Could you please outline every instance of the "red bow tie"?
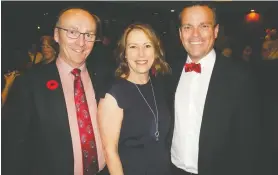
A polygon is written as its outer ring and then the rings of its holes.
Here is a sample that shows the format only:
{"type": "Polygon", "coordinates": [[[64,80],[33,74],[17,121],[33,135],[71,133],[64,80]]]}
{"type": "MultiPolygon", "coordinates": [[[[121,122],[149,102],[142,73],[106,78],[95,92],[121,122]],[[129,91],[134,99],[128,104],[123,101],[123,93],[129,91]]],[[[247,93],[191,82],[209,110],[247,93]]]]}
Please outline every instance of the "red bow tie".
{"type": "Polygon", "coordinates": [[[198,64],[191,62],[193,63],[186,63],[184,67],[185,68],[185,72],[190,72],[194,71],[198,73],[201,73],[201,66],[199,62],[198,64]]]}

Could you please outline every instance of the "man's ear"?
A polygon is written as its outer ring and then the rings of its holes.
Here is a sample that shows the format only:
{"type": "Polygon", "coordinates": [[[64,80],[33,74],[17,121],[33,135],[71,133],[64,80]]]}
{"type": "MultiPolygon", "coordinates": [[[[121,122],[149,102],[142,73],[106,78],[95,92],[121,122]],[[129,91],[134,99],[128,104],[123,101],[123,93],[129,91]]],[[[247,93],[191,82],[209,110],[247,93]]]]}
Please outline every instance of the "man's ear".
{"type": "Polygon", "coordinates": [[[59,42],[59,32],[58,28],[55,28],[54,31],[54,39],[58,44],[59,42]]]}
{"type": "Polygon", "coordinates": [[[214,29],[215,40],[218,36],[219,28],[219,24],[217,24],[214,29]]]}
{"type": "Polygon", "coordinates": [[[181,41],[182,38],[182,36],[181,38],[182,34],[180,26],[179,28],[179,36],[181,41]]]}

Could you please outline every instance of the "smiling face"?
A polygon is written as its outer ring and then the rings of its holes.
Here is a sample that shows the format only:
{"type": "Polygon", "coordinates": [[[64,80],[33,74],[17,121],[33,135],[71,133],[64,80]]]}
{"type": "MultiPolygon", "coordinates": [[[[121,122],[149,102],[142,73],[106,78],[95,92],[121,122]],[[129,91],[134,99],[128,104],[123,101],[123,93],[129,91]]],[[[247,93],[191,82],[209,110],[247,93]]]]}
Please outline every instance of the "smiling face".
{"type": "Polygon", "coordinates": [[[179,32],[182,43],[188,54],[193,61],[197,62],[209,53],[212,49],[214,45],[215,40],[218,34],[218,25],[215,24],[213,11],[207,6],[195,6],[189,7],[184,9],[181,14],[181,26],[179,32]]]}
{"type": "MultiPolygon", "coordinates": [[[[86,60],[92,49],[94,45],[94,42],[90,42],[85,40],[85,36],[82,34],[76,39],[69,38],[67,35],[67,31],[61,29],[55,28],[54,35],[55,41],[60,45],[59,57],[63,59],[67,63],[74,68],[80,67],[86,60]]],[[[69,29],[72,31],[78,31],[82,33],[96,33],[96,22],[90,13],[81,9],[70,9],[63,13],[60,18],[57,26],[65,29],[69,29]]]]}
{"type": "Polygon", "coordinates": [[[150,69],[153,64],[155,57],[155,50],[153,44],[146,34],[141,30],[139,29],[134,29],[127,35],[126,44],[125,57],[129,67],[130,71],[130,75],[133,74],[148,74],[150,69]]]}

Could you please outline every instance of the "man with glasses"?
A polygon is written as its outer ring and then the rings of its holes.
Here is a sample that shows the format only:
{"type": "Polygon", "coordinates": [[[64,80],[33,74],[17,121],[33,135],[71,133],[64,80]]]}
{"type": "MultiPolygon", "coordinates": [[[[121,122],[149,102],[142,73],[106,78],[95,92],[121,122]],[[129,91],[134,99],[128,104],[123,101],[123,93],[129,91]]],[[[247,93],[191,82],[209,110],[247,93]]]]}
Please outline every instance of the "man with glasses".
{"type": "Polygon", "coordinates": [[[205,175],[254,175],[259,173],[260,163],[258,165],[260,140],[260,109],[257,88],[253,75],[245,65],[232,58],[228,58],[216,52],[213,47],[218,34],[219,27],[214,9],[208,3],[194,2],[183,9],[180,15],[180,19],[181,25],[179,29],[179,33],[181,41],[188,55],[172,66],[174,80],[173,85],[175,85],[174,90],[174,113],[173,136],[171,150],[171,158],[173,165],[173,175],[192,175],[196,174],[205,175]]]}
{"type": "Polygon", "coordinates": [[[98,39],[98,18],[87,11],[79,8],[71,8],[64,11],[60,14],[54,30],[54,39],[59,45],[59,54],[55,64],[50,64],[35,68],[19,78],[15,83],[14,90],[11,95],[6,104],[7,108],[3,109],[3,160],[3,170],[4,174],[13,174],[17,175],[22,174],[30,175],[34,174],[47,175],[53,174],[66,175],[70,174],[79,175],[90,175],[101,174],[100,171],[105,167],[105,161],[102,149],[102,144],[100,139],[96,117],[97,113],[97,104],[101,91],[105,89],[104,82],[105,78],[103,74],[95,72],[91,67],[87,68],[86,61],[93,48],[95,43],[98,39]]]}

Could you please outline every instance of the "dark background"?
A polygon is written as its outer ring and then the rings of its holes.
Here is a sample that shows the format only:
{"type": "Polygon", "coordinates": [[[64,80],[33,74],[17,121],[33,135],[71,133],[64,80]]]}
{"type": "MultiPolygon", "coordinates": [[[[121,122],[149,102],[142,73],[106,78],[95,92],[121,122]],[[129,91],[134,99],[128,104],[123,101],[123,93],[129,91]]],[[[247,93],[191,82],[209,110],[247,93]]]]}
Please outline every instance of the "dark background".
{"type": "MultiPolygon", "coordinates": [[[[187,2],[175,1],[177,2],[160,2],[156,1],[148,2],[99,2],[93,2],[1,2],[2,6],[1,12],[2,18],[2,36],[2,72],[8,69],[12,69],[15,61],[17,61],[14,55],[17,50],[26,50],[30,47],[31,43],[37,43],[41,35],[53,35],[53,28],[59,11],[67,7],[82,7],[87,9],[101,18],[102,22],[103,34],[107,36],[112,40],[113,45],[120,36],[126,26],[135,21],[139,21],[151,24],[152,26],[160,36],[166,49],[168,47],[180,46],[178,35],[178,14],[182,8],[187,2]],[[176,12],[170,12],[172,8],[176,12]],[[37,29],[40,25],[40,30],[37,29]]],[[[221,34],[230,37],[235,44],[244,42],[251,43],[260,43],[265,34],[265,28],[278,28],[278,2],[253,2],[214,2],[217,12],[221,29],[221,34]],[[246,14],[250,12],[251,9],[255,9],[261,16],[261,21],[250,24],[246,23],[244,19],[246,14]]]]}

